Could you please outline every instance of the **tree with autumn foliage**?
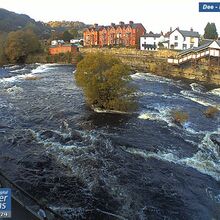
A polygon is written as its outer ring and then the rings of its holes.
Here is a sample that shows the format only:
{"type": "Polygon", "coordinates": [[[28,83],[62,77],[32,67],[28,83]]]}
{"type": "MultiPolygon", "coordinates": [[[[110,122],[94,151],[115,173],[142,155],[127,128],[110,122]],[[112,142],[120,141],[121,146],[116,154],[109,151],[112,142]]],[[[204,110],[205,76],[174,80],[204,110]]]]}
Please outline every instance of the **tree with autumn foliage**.
{"type": "Polygon", "coordinates": [[[77,68],[75,75],[76,83],[81,86],[84,92],[87,103],[93,108],[97,108],[102,110],[121,111],[125,112],[129,111],[133,111],[136,107],[135,100],[133,94],[135,90],[131,85],[130,70],[128,66],[123,64],[120,59],[116,58],[111,55],[107,55],[102,53],[93,53],[85,56],[83,60],[78,63],[77,68]]]}
{"type": "Polygon", "coordinates": [[[10,63],[24,63],[29,55],[40,51],[40,43],[36,35],[31,31],[23,31],[19,30],[21,31],[10,32],[8,35],[5,46],[5,54],[10,63]]]}

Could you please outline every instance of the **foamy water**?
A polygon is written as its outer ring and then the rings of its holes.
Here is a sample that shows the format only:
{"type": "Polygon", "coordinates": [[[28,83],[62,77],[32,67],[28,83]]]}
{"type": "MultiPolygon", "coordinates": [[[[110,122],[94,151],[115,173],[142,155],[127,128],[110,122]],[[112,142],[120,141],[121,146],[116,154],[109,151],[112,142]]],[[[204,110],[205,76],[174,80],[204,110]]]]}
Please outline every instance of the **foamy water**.
{"type": "Polygon", "coordinates": [[[220,88],[216,88],[218,89],[214,89],[211,91],[209,92],[215,95],[220,96],[220,88]]]}
{"type": "Polygon", "coordinates": [[[11,83],[18,82],[22,80],[24,80],[31,77],[34,77],[35,75],[31,73],[27,73],[29,74],[24,74],[10,77],[6,78],[0,79],[0,83],[4,83],[3,84],[7,83],[11,83]]]}
{"type": "Polygon", "coordinates": [[[22,88],[15,85],[16,86],[11,87],[6,90],[8,93],[15,94],[23,92],[23,89],[22,88]]]}
{"type": "Polygon", "coordinates": [[[199,96],[194,94],[190,91],[181,91],[181,93],[184,97],[185,98],[190,99],[192,101],[207,107],[210,106],[218,108],[220,111],[220,103],[218,102],[213,101],[207,98],[202,97],[202,95],[199,96]]]}
{"type": "Polygon", "coordinates": [[[53,69],[59,64],[52,63],[54,64],[42,64],[35,69],[32,70],[32,73],[36,74],[37,73],[43,73],[49,70],[49,69],[53,69]]]}
{"type": "Polygon", "coordinates": [[[211,141],[210,136],[212,134],[216,134],[216,132],[208,133],[208,135],[207,133],[199,146],[200,150],[191,157],[181,158],[178,156],[178,152],[173,151],[167,152],[163,152],[159,151],[156,153],[152,152],[148,152],[144,150],[131,148],[123,148],[128,152],[137,155],[138,155],[147,159],[150,158],[155,158],[160,160],[164,160],[170,162],[176,163],[180,165],[191,167],[197,170],[202,173],[209,175],[216,179],[218,182],[220,179],[220,155],[219,146],[215,144],[211,141]],[[213,158],[214,156],[215,160],[214,162],[213,158]]]}

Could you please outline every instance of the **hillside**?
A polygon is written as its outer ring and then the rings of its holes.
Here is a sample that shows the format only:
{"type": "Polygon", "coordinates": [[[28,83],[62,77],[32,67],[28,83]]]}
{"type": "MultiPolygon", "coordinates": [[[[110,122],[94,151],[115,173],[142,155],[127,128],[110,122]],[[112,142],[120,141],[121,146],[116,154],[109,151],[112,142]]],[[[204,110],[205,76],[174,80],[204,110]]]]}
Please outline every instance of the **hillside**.
{"type": "Polygon", "coordinates": [[[87,27],[91,25],[88,25],[82,22],[78,21],[51,21],[46,24],[52,28],[50,29],[56,30],[54,31],[59,32],[70,31],[70,33],[74,33],[75,30],[78,34],[77,35],[77,37],[82,37],[83,35],[83,30],[87,27]]]}
{"type": "Polygon", "coordinates": [[[41,37],[45,37],[50,34],[50,27],[42,22],[37,22],[33,19],[28,16],[29,15],[19,14],[15,13],[2,8],[0,8],[0,32],[7,32],[14,31],[18,30],[31,28],[37,34],[41,37]]]}

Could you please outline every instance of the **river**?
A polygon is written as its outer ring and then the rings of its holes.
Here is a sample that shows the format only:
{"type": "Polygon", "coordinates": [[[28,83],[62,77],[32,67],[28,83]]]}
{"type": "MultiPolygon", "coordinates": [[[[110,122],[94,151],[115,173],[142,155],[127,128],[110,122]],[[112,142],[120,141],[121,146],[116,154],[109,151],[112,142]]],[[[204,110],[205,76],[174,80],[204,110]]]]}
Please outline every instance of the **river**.
{"type": "Polygon", "coordinates": [[[209,88],[201,84],[169,79],[146,73],[136,73],[132,75],[133,83],[138,87],[137,94],[139,109],[132,115],[119,114],[97,113],[90,110],[85,103],[82,91],[74,82],[74,67],[69,65],[47,64],[31,64],[33,65],[7,66],[0,69],[0,167],[5,174],[39,200],[46,202],[52,209],[61,214],[67,219],[151,219],[155,220],[170,219],[198,219],[203,220],[220,219],[220,113],[213,118],[205,118],[204,112],[208,106],[217,106],[220,110],[220,88],[209,88]],[[173,123],[170,113],[173,109],[188,112],[190,120],[183,126],[179,126],[173,123]]]}

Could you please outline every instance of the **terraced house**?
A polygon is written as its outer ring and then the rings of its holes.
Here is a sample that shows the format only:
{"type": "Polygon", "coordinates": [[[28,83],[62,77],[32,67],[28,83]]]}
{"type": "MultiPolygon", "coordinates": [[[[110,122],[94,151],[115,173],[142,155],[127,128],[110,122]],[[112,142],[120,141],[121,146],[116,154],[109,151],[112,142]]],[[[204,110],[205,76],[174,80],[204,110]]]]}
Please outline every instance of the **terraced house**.
{"type": "Polygon", "coordinates": [[[112,22],[110,26],[99,26],[98,24],[94,24],[92,27],[85,29],[84,34],[84,46],[89,47],[93,46],[97,46],[102,47],[111,45],[112,46],[124,46],[139,47],[139,43],[140,37],[146,33],[146,31],[144,27],[141,23],[135,23],[131,20],[127,25],[123,22],[119,22],[117,26],[114,22],[113,24],[112,22]]]}

